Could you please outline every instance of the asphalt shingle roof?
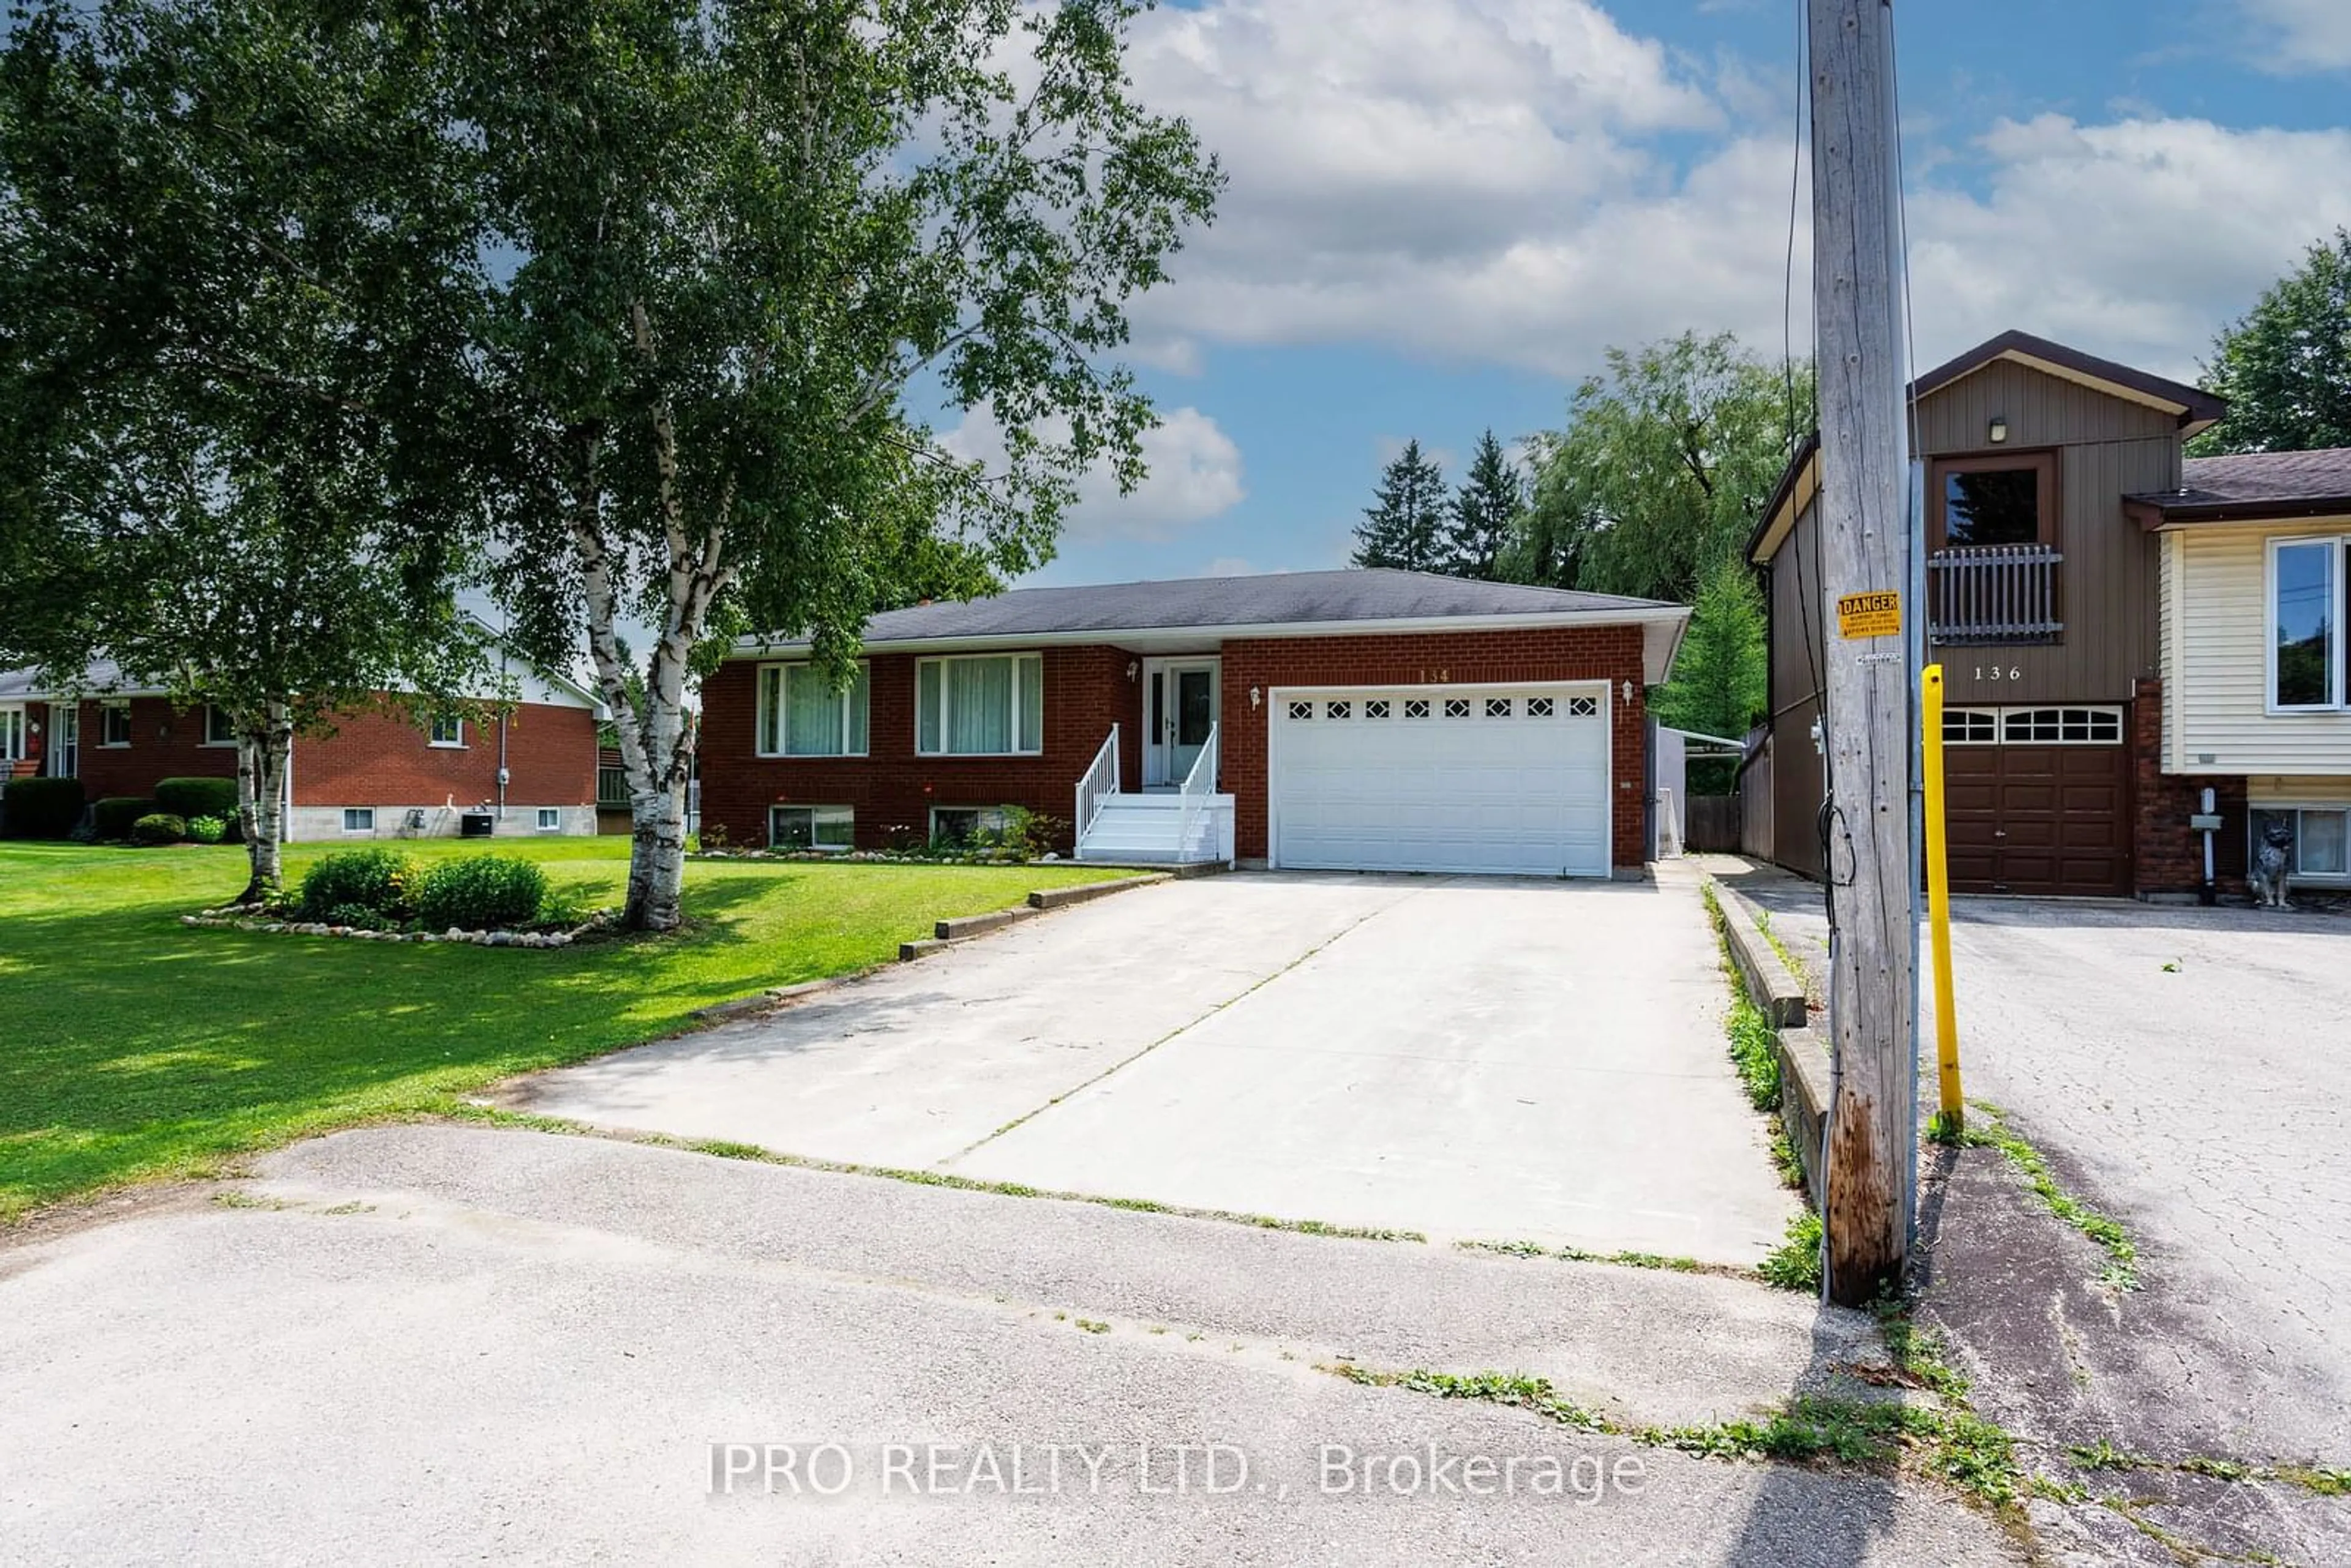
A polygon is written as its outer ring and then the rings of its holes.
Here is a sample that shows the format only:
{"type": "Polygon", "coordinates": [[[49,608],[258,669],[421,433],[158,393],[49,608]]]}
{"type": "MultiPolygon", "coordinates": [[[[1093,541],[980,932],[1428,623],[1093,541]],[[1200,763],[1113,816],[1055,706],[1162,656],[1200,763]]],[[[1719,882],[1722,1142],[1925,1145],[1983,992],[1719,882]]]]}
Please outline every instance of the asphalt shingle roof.
{"type": "Polygon", "coordinates": [[[1016,590],[972,601],[944,601],[884,612],[870,619],[863,633],[867,643],[1089,632],[1541,615],[1602,622],[1680,608],[1661,601],[1588,592],[1468,580],[1412,571],[1362,569],[1016,590]]]}
{"type": "Polygon", "coordinates": [[[2176,499],[2186,504],[2251,503],[2325,499],[2351,497],[2351,446],[2295,452],[2245,454],[2187,459],[2183,465],[2184,491],[2176,499]]]}

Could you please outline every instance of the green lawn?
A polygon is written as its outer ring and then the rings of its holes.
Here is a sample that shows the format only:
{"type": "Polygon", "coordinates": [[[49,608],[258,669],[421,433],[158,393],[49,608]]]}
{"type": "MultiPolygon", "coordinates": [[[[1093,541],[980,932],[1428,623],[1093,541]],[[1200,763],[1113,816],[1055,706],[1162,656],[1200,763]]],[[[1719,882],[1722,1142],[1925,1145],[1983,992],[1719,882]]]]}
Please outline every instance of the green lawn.
{"type": "MultiPolygon", "coordinates": [[[[238,1155],[342,1124],[451,1109],[461,1094],[516,1071],[567,1062],[684,1028],[693,1009],[768,987],[854,970],[893,957],[900,941],[928,935],[934,920],[1018,904],[1029,890],[1121,874],[1064,865],[1014,868],[735,862],[691,862],[685,889],[690,934],[554,950],[492,949],[456,944],[391,944],[182,927],[177,915],[232,896],[244,883],[243,852],[233,847],[134,851],[57,844],[0,843],[0,1224],[39,1204],[120,1182],[206,1174],[238,1155]]],[[[542,862],[553,885],[588,906],[617,904],[625,873],[625,840],[569,839],[496,846],[542,862]]],[[[327,845],[288,847],[288,881],[295,879],[327,845]]],[[[422,855],[460,852],[461,845],[412,845],[422,855]]]]}

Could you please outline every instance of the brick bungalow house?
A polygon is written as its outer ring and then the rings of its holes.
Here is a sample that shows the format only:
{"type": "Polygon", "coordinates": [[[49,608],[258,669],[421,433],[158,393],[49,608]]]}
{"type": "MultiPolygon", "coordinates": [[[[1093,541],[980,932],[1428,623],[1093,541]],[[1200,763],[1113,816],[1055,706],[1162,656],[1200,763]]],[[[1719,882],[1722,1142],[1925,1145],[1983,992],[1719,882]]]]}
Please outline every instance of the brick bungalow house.
{"type": "Polygon", "coordinates": [[[1092,860],[1220,861],[1276,867],[1639,876],[1646,857],[1646,686],[1667,680],[1689,615],[1682,606],[1374,569],[1017,591],[970,602],[925,604],[873,617],[854,680],[837,691],[798,643],[746,639],[703,685],[702,822],[737,842],[847,850],[955,836],[991,826],[1008,804],[1055,820],[1058,847],[1092,860]]]}
{"type": "MultiPolygon", "coordinates": [[[[2345,642],[2346,579],[2351,579],[2351,455],[2338,452],[2189,459],[2183,444],[2226,412],[2214,395],[2021,332],[2008,332],[1920,376],[1911,388],[1927,477],[1927,656],[1945,668],[1949,868],[1956,891],[2115,897],[2197,894],[2204,887],[2207,820],[2217,888],[2241,892],[2251,839],[2272,815],[2291,816],[2304,883],[2351,887],[2351,653],[2345,642]]],[[[1818,742],[1823,625],[1816,519],[1817,444],[1792,461],[1749,548],[1770,604],[1770,719],[1742,774],[1744,848],[1816,879],[1823,873],[1818,810],[1825,788],[1818,742]]]]}
{"type": "MultiPolygon", "coordinates": [[[[597,830],[597,726],[603,707],[590,693],[564,679],[517,667],[500,670],[519,698],[486,721],[454,716],[420,723],[388,695],[383,706],[337,715],[332,734],[295,738],[290,768],[287,836],[295,841],[454,836],[472,826],[489,834],[593,834],[597,830]]],[[[88,799],[151,795],[159,779],[176,777],[235,777],[237,751],[222,716],[207,708],[177,710],[164,695],[125,681],[111,664],[99,664],[69,690],[50,690],[27,671],[0,672],[0,768],[9,774],[78,778],[88,799]]]]}

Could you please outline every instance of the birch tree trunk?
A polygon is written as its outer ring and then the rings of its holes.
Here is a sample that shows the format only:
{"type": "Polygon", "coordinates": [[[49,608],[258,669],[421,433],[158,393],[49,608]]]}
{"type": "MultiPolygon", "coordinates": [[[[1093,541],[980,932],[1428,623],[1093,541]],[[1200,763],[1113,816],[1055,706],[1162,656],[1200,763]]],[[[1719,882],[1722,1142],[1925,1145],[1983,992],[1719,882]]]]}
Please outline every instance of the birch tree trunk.
{"type": "Polygon", "coordinates": [[[257,715],[241,716],[238,725],[238,785],[240,826],[248,852],[249,882],[236,903],[257,904],[282,892],[285,789],[289,768],[293,727],[289,705],[275,699],[265,703],[257,715]]]}

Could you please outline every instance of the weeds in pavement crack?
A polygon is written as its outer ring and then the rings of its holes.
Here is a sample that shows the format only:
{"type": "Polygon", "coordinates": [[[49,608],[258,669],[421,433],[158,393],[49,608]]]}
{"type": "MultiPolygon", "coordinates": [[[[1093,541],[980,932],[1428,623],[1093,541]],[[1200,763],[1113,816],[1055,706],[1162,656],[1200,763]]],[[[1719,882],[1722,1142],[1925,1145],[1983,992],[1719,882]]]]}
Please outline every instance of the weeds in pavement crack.
{"type": "Polygon", "coordinates": [[[2004,1113],[1987,1102],[1972,1101],[1969,1103],[1989,1124],[1957,1130],[1939,1115],[1929,1125],[1929,1138],[1954,1146],[1986,1147],[1999,1150],[2053,1215],[2099,1246],[2110,1260],[2098,1282],[2116,1291],[2132,1291],[2140,1288],[2137,1246],[2120,1223],[2063,1190],[2043,1153],[2008,1126],[2004,1113]]]}

